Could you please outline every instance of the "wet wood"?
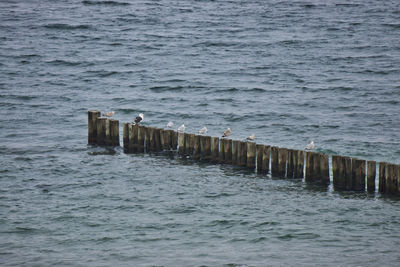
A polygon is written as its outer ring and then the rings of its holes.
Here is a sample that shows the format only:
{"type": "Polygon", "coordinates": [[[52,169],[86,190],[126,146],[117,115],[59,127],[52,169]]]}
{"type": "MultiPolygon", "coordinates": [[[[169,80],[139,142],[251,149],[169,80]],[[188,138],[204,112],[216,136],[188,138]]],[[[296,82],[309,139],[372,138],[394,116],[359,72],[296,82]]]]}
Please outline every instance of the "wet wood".
{"type": "Polygon", "coordinates": [[[351,190],[353,186],[352,183],[352,161],[350,157],[343,157],[344,165],[343,163],[344,170],[344,174],[346,186],[346,190],[351,190]]]}
{"type": "Polygon", "coordinates": [[[239,160],[237,159],[239,159],[238,155],[239,147],[239,142],[241,142],[237,140],[233,140],[232,145],[232,165],[238,165],[239,160]]]}
{"type": "Polygon", "coordinates": [[[375,180],[376,178],[376,162],[374,161],[368,161],[367,164],[367,191],[371,193],[375,192],[376,186],[375,180]]]}
{"type": "Polygon", "coordinates": [[[357,191],[365,191],[365,186],[366,170],[365,172],[366,166],[366,161],[361,159],[353,158],[352,161],[352,190],[357,191]]]}
{"type": "Polygon", "coordinates": [[[134,132],[133,130],[134,126],[130,123],[129,122],[128,129],[128,138],[129,136],[128,143],[128,153],[133,153],[134,147],[133,149],[134,143],[133,141],[134,137],[134,132]]]}
{"type": "Polygon", "coordinates": [[[387,163],[385,162],[380,162],[379,165],[379,192],[381,193],[385,193],[386,191],[386,178],[385,180],[386,175],[386,171],[387,163]]]}
{"type": "Polygon", "coordinates": [[[346,188],[346,184],[344,172],[344,160],[341,156],[335,155],[333,155],[332,158],[332,164],[333,180],[333,184],[335,189],[338,190],[342,190],[346,188]]]}
{"type": "Polygon", "coordinates": [[[279,148],[279,177],[284,177],[286,176],[286,172],[287,156],[287,149],[285,148],[279,148]]]}
{"type": "Polygon", "coordinates": [[[185,155],[191,157],[193,152],[193,146],[191,149],[190,138],[190,134],[186,133],[184,133],[185,143],[185,155]]]}
{"type": "Polygon", "coordinates": [[[261,170],[263,173],[267,173],[269,172],[270,158],[271,147],[269,145],[265,145],[263,150],[262,159],[262,166],[261,170]]]}
{"type": "Polygon", "coordinates": [[[385,168],[385,193],[392,194],[394,194],[398,192],[398,172],[397,165],[388,163],[385,168]]]}
{"type": "Polygon", "coordinates": [[[225,164],[225,151],[224,147],[225,143],[224,140],[226,139],[222,138],[221,137],[219,144],[219,154],[218,152],[219,163],[223,164],[224,162],[225,164]]]}
{"type": "Polygon", "coordinates": [[[271,149],[271,175],[275,177],[278,177],[279,175],[279,148],[275,146],[272,146],[271,149]]]}
{"type": "Polygon", "coordinates": [[[247,142],[247,160],[246,164],[247,168],[251,169],[255,169],[256,165],[256,143],[252,142],[247,142]]]}
{"type": "Polygon", "coordinates": [[[239,141],[237,156],[238,158],[237,157],[238,166],[246,167],[247,163],[247,142],[239,141]]]}
{"type": "Polygon", "coordinates": [[[193,159],[198,160],[201,158],[201,150],[200,137],[199,135],[195,135],[194,138],[193,155],[193,159]]]}
{"type": "Polygon", "coordinates": [[[178,144],[178,132],[171,130],[170,129],[171,146],[172,150],[177,150],[178,144]]]}
{"type": "Polygon", "coordinates": [[[232,164],[232,140],[230,139],[223,139],[224,141],[224,163],[228,164],[232,164]]]}
{"type": "Polygon", "coordinates": [[[219,145],[220,141],[218,137],[211,137],[211,160],[214,164],[215,163],[219,162],[219,145]]]}
{"type": "Polygon", "coordinates": [[[152,151],[152,146],[151,142],[153,138],[152,139],[153,132],[150,128],[150,127],[143,126],[145,130],[145,150],[147,153],[152,151]]]}
{"type": "Polygon", "coordinates": [[[155,151],[158,152],[162,151],[161,140],[160,135],[161,129],[159,128],[155,128],[154,132],[155,136],[154,135],[155,145],[155,151]]]}
{"type": "Polygon", "coordinates": [[[163,150],[168,151],[170,150],[172,146],[171,145],[171,130],[161,130],[160,133],[161,142],[163,150]]]}
{"type": "Polygon", "coordinates": [[[329,184],[330,182],[329,162],[329,156],[326,154],[320,154],[320,178],[322,183],[325,184],[329,184]]]}
{"type": "Polygon", "coordinates": [[[179,133],[178,146],[178,153],[180,156],[184,156],[185,154],[185,133],[179,133]]]}
{"type": "Polygon", "coordinates": [[[296,159],[295,163],[296,169],[295,168],[294,178],[297,178],[302,179],[304,176],[304,162],[305,152],[301,150],[298,150],[296,153],[296,159]]]}
{"type": "Polygon", "coordinates": [[[110,146],[112,145],[111,130],[111,126],[110,119],[108,119],[106,120],[105,133],[105,144],[106,146],[110,146]]]}
{"type": "Polygon", "coordinates": [[[144,126],[142,126],[138,125],[138,133],[137,152],[139,153],[143,153],[145,148],[145,134],[146,130],[144,126]]]}
{"type": "Polygon", "coordinates": [[[117,120],[112,119],[110,120],[111,138],[111,145],[114,146],[120,146],[119,129],[119,121],[117,120]]]}
{"type": "Polygon", "coordinates": [[[256,160],[257,158],[256,164],[257,172],[261,173],[262,171],[262,167],[263,161],[262,163],[263,158],[263,154],[265,146],[261,144],[257,144],[256,147],[256,160]]]}
{"type": "Polygon", "coordinates": [[[123,144],[124,152],[126,153],[130,152],[128,151],[129,143],[129,124],[131,123],[124,123],[123,126],[123,144]]]}
{"type": "Polygon", "coordinates": [[[286,174],[286,178],[293,178],[294,174],[294,150],[290,149],[287,149],[287,163],[286,174]]]}
{"type": "Polygon", "coordinates": [[[191,157],[193,157],[194,149],[195,134],[189,134],[188,136],[188,140],[187,140],[189,144],[189,145],[186,150],[186,153],[191,157]]]}
{"type": "Polygon", "coordinates": [[[100,145],[105,145],[106,141],[106,124],[107,118],[98,118],[97,121],[97,144],[100,145]]]}
{"type": "Polygon", "coordinates": [[[205,161],[210,161],[211,159],[211,137],[209,136],[200,136],[200,143],[201,155],[201,159],[205,161]]]}
{"type": "Polygon", "coordinates": [[[305,181],[308,182],[313,182],[314,180],[314,152],[306,152],[305,167],[306,170],[305,175],[305,181]]]}
{"type": "Polygon", "coordinates": [[[92,145],[97,144],[97,120],[100,116],[100,111],[94,110],[89,110],[88,113],[88,144],[92,145]]]}

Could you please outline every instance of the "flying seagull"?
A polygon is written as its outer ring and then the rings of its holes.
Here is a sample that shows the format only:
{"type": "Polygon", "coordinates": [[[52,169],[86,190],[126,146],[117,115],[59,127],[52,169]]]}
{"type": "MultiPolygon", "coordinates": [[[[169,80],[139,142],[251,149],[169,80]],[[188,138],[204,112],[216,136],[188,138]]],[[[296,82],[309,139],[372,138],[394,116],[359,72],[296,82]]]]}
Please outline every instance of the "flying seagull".
{"type": "Polygon", "coordinates": [[[198,133],[202,135],[206,133],[208,130],[206,127],[202,127],[204,128],[200,129],[198,133]]]}
{"type": "Polygon", "coordinates": [[[250,141],[254,141],[255,137],[255,134],[251,134],[253,135],[248,136],[246,139],[250,141]]]}
{"type": "Polygon", "coordinates": [[[173,129],[174,124],[171,120],[167,125],[167,127],[171,129],[172,127],[173,129]]]}
{"type": "Polygon", "coordinates": [[[109,111],[111,112],[107,112],[103,113],[103,116],[107,117],[111,117],[116,113],[113,111],[109,111]]]}
{"type": "Polygon", "coordinates": [[[144,114],[142,113],[140,113],[139,116],[136,117],[134,122],[135,124],[139,124],[139,122],[141,122],[144,118],[144,114]]]}
{"type": "Polygon", "coordinates": [[[185,125],[183,124],[177,129],[179,133],[180,132],[183,133],[185,129],[185,125]]]}
{"type": "Polygon", "coordinates": [[[227,128],[223,133],[222,137],[226,137],[230,136],[231,132],[231,129],[229,128],[227,128]]]}
{"type": "Polygon", "coordinates": [[[307,150],[311,150],[314,149],[315,146],[314,141],[311,141],[306,147],[305,149],[307,150]]]}

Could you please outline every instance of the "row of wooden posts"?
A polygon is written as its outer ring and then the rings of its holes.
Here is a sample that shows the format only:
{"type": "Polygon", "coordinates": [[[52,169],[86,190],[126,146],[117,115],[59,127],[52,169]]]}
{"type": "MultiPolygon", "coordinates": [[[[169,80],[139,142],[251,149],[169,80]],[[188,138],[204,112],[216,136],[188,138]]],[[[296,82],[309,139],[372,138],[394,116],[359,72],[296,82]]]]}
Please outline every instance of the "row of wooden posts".
{"type": "MultiPolygon", "coordinates": [[[[300,179],[304,178],[305,182],[318,182],[327,186],[330,182],[330,162],[329,155],[315,152],[283,148],[243,141],[186,133],[179,133],[173,130],[168,130],[129,123],[123,123],[123,147],[125,153],[136,153],[170,151],[177,151],[180,156],[214,163],[229,164],[239,166],[265,174],[270,173],[272,177],[293,178],[300,179]]],[[[344,156],[332,155],[332,167],[333,185],[335,190],[346,190],[375,192],[376,168],[378,164],[374,161],[369,161],[344,156]]],[[[88,143],[94,145],[104,145],[119,146],[119,121],[101,117],[99,111],[88,111],[88,143]]],[[[379,192],[393,194],[400,193],[400,166],[384,162],[379,162],[379,192]]]]}

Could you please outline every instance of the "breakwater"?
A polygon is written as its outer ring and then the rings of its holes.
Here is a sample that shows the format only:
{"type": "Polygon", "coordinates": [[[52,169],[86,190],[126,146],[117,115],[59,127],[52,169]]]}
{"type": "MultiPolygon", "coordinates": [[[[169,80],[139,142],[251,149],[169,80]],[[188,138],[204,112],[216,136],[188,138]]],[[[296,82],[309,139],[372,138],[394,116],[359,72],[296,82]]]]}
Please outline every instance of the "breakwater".
{"type": "MultiPolygon", "coordinates": [[[[284,148],[247,141],[235,140],[183,132],[129,123],[123,123],[123,148],[125,153],[144,153],[168,151],[172,152],[176,151],[180,156],[213,163],[229,164],[256,171],[261,174],[269,174],[273,177],[278,177],[292,179],[302,179],[306,182],[328,185],[332,182],[335,190],[367,191],[371,193],[375,192],[377,187],[376,183],[377,169],[378,167],[378,192],[385,194],[400,194],[400,165],[383,162],[378,162],[338,155],[330,155],[322,153],[284,148]]],[[[119,120],[101,117],[100,111],[92,110],[88,112],[88,143],[92,145],[119,146],[119,120]]]]}

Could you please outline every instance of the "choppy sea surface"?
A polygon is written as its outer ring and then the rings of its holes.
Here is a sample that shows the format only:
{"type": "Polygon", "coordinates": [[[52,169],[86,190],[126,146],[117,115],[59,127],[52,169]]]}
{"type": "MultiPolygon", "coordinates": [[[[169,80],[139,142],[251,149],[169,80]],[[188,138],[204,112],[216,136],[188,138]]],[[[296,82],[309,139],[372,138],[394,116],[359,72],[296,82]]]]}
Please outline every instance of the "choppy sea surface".
{"type": "Polygon", "coordinates": [[[184,123],[188,132],[195,132],[206,125],[210,135],[219,136],[226,127],[232,128],[232,139],[241,139],[255,132],[257,142],[302,150],[311,139],[316,142],[316,151],[400,164],[400,1],[312,0],[307,1],[267,0],[232,1],[218,0],[136,0],[62,0],[58,1],[2,0],[0,4],[0,265],[9,266],[400,266],[400,199],[376,194],[342,192],[297,180],[273,178],[225,165],[212,165],[164,155],[127,155],[120,149],[87,146],[87,110],[116,111],[115,117],[121,123],[131,121],[142,111],[145,115],[144,125],[163,127],[171,120],[178,126],[184,123]]]}

